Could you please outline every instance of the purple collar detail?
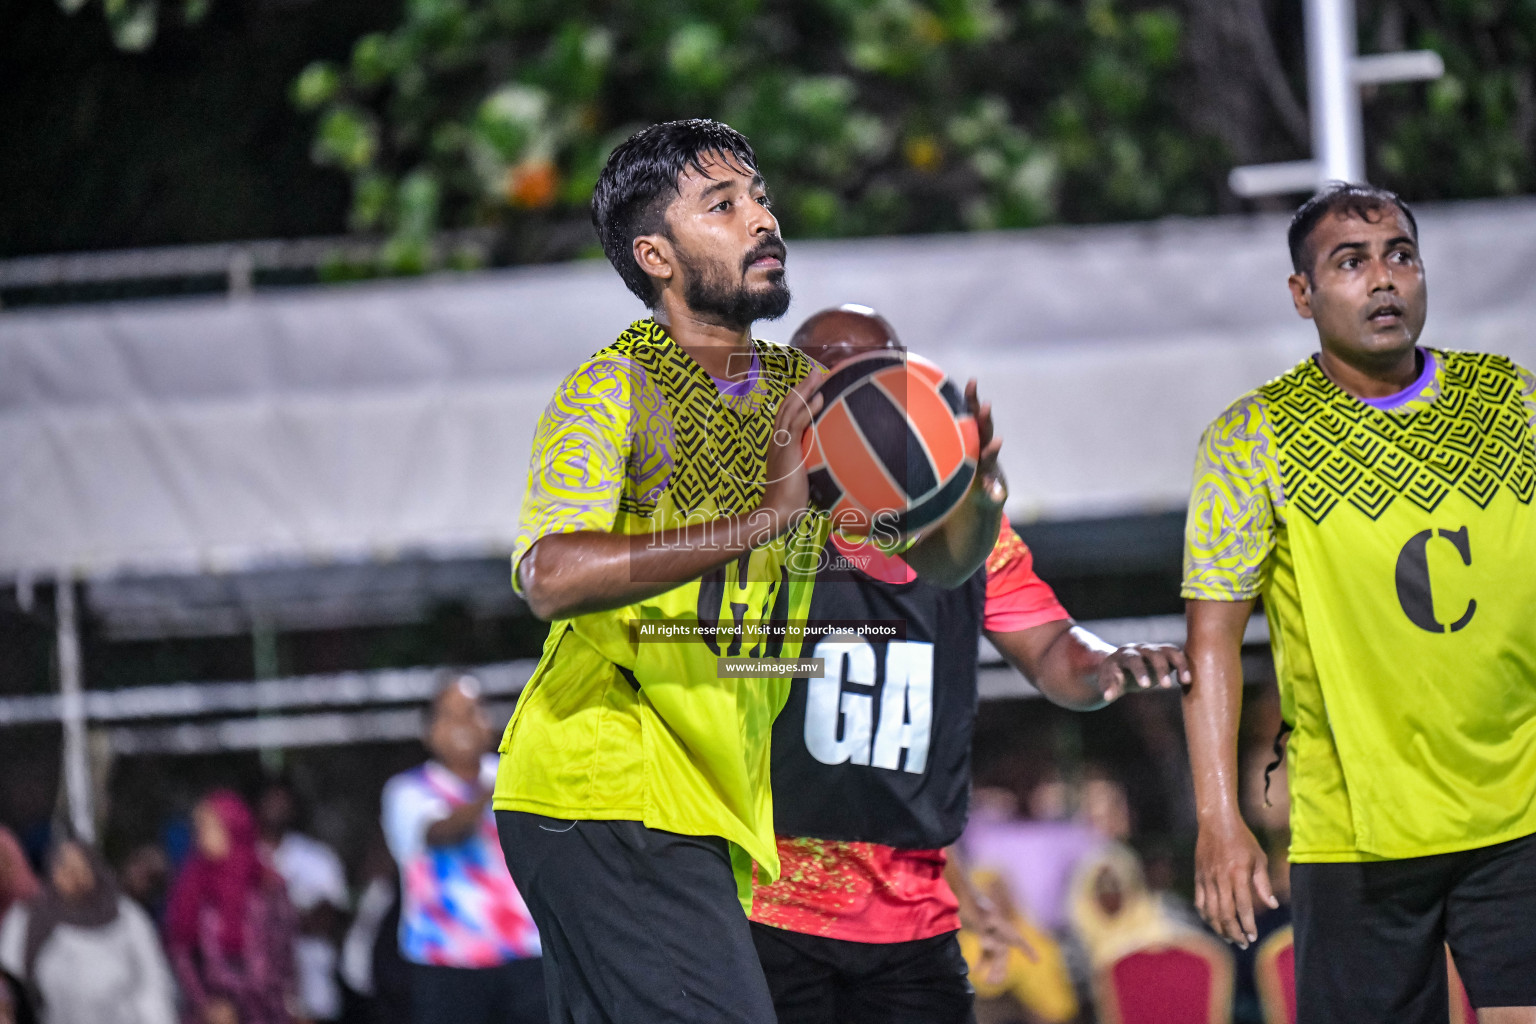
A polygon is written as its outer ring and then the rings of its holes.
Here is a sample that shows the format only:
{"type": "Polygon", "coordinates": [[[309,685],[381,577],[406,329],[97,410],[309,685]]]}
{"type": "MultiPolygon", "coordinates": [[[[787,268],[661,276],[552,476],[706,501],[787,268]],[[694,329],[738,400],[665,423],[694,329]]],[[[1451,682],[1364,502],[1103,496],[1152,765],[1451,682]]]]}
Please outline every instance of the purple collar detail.
{"type": "Polygon", "coordinates": [[[755,387],[760,373],[760,365],[757,353],[754,348],[751,366],[746,376],[739,380],[717,377],[711,377],[722,395],[733,397],[738,397],[750,394],[755,387]]]}
{"type": "Polygon", "coordinates": [[[1400,407],[1421,394],[1433,379],[1438,369],[1437,360],[1433,352],[1423,348],[1417,349],[1423,356],[1423,368],[1418,378],[1405,389],[1395,394],[1379,398],[1362,398],[1361,401],[1374,408],[1385,411],[1390,411],[1400,407]]]}

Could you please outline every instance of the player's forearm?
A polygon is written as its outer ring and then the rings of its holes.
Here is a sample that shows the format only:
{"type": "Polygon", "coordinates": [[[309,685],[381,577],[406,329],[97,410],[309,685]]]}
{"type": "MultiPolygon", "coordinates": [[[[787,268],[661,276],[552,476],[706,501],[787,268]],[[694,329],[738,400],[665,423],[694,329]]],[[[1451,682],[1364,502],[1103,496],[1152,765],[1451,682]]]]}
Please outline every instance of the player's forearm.
{"type": "Polygon", "coordinates": [[[1037,678],[1033,680],[1038,690],[1055,704],[1077,711],[1095,710],[1110,703],[1100,688],[1100,671],[1104,661],[1117,649],[1089,631],[1074,624],[1065,629],[1047,648],[1040,660],[1037,678]]]}
{"type": "Polygon", "coordinates": [[[1187,651],[1193,678],[1183,698],[1183,712],[1194,783],[1197,818],[1202,826],[1229,824],[1241,818],[1237,799],[1238,727],[1242,695],[1241,645],[1244,629],[1252,611],[1253,601],[1192,601],[1187,602],[1187,651]]]}
{"type": "Polygon", "coordinates": [[[653,597],[700,577],[782,534],[784,518],[763,507],[747,514],[723,517],[654,533],[629,535],[590,531],[548,535],[537,541],[520,561],[517,569],[525,598],[536,617],[548,621],[619,608],[653,597]]]}
{"type": "Polygon", "coordinates": [[[984,897],[977,891],[971,879],[967,863],[958,846],[952,845],[945,849],[946,858],[944,877],[957,899],[959,915],[964,926],[973,930],[980,928],[983,911],[988,904],[984,897]]]}
{"type": "Polygon", "coordinates": [[[997,541],[1007,493],[1000,471],[995,471],[988,480],[978,477],[962,500],[935,530],[903,554],[904,561],[925,581],[950,589],[960,586],[982,566],[997,541]]]}
{"type": "Polygon", "coordinates": [[[489,798],[488,794],[478,799],[456,806],[448,815],[429,826],[425,834],[426,842],[431,846],[449,846],[456,845],[471,836],[479,826],[489,798]]]}
{"type": "Polygon", "coordinates": [[[1074,625],[1070,619],[1061,619],[1020,630],[1004,632],[989,630],[986,635],[1005,660],[1028,679],[1040,692],[1054,703],[1075,710],[1090,710],[1104,706],[1107,702],[1098,685],[1098,672],[1103,662],[1115,649],[1086,630],[1074,625]]]}

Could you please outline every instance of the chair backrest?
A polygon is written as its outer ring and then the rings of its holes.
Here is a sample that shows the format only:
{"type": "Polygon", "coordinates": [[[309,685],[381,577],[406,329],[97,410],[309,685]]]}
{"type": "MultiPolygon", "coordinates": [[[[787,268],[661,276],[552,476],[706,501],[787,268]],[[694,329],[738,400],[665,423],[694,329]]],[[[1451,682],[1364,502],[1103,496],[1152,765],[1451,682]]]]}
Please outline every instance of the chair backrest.
{"type": "Polygon", "coordinates": [[[1264,1017],[1265,1024],[1295,1024],[1297,1013],[1295,974],[1294,930],[1290,924],[1270,933],[1260,944],[1255,955],[1255,981],[1264,1017]]]}
{"type": "Polygon", "coordinates": [[[1448,945],[1446,951],[1446,958],[1449,986],[1450,1018],[1451,1024],[1476,1024],[1477,1016],[1458,973],[1448,945]]]}
{"type": "Polygon", "coordinates": [[[1111,962],[1098,973],[1095,983],[1101,1021],[1105,1024],[1230,1024],[1233,986],[1233,960],[1225,948],[1214,939],[1193,932],[1161,944],[1136,950],[1111,962]]]}

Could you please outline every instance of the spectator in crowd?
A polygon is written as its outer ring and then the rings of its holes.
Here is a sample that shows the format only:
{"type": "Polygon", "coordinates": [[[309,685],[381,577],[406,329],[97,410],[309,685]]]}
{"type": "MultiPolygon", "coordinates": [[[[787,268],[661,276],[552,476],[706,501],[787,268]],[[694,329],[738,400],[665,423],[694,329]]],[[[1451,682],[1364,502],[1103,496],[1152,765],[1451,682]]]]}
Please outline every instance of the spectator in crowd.
{"type": "Polygon", "coordinates": [[[480,702],[478,681],[466,675],[449,676],[429,707],[425,741],[433,759],[390,780],[384,789],[382,815],[385,835],[402,877],[400,955],[412,965],[413,1018],[417,1024],[516,1024],[548,1021],[540,943],[532,919],[507,870],[489,803],[496,776],[497,758],[491,751],[492,733],[480,702]]]}
{"type": "Polygon", "coordinates": [[[381,831],[367,845],[362,868],[362,889],[353,918],[342,945],[339,971],[348,994],[346,1024],[410,1024],[410,975],[399,953],[399,922],[400,882],[398,869],[388,850],[381,831]]]}
{"type": "Polygon", "coordinates": [[[75,839],[63,839],[50,852],[45,886],[39,896],[13,906],[0,926],[0,964],[22,983],[42,1024],[176,1024],[175,989],[152,920],[135,902],[120,893],[106,864],[93,849],[75,839]]]}
{"type": "Polygon", "coordinates": [[[271,864],[281,876],[299,919],[299,934],[294,945],[299,1002],[306,1019],[315,1022],[333,1022],[342,1016],[342,998],[338,974],[339,943],[349,903],[345,870],[341,859],[329,845],[299,830],[299,798],[286,780],[272,780],[263,790],[256,805],[263,841],[271,864]]]}
{"type": "MultiPolygon", "coordinates": [[[[977,995],[975,1019],[983,1024],[1065,1024],[1078,1018],[1080,1006],[1064,951],[1055,938],[1038,926],[1016,902],[1005,878],[996,871],[983,869],[970,872],[971,885],[953,887],[964,911],[967,900],[985,899],[1023,941],[1008,945],[999,971],[983,969],[984,937],[964,927],[960,934],[960,945],[971,970],[970,976],[977,995]]],[[[964,916],[973,921],[979,916],[974,910],[964,916]]]]}
{"type": "MultiPolygon", "coordinates": [[[[18,901],[29,899],[37,894],[38,884],[20,842],[8,828],[0,824],[0,921],[4,918],[10,907],[18,901]]],[[[0,1024],[17,1024],[21,1020],[8,977],[0,973],[0,1024]]]]}
{"type": "Polygon", "coordinates": [[[166,945],[184,996],[184,1024],[290,1024],[295,1006],[293,947],[298,925],[281,877],[264,864],[260,855],[255,817],[244,801],[232,791],[218,790],[205,797],[193,811],[194,848],[173,885],[166,912],[166,945]]]}
{"type": "Polygon", "coordinates": [[[1019,815],[1019,800],[1004,787],[978,786],[973,797],[971,818],[961,843],[975,869],[990,869],[1000,875],[1017,903],[1027,909],[1031,919],[1049,932],[1058,933],[1066,928],[1068,913],[1068,887],[1074,870],[1081,860],[1103,844],[1105,840],[1084,823],[1070,819],[1071,790],[1065,780],[1053,770],[1041,773],[1027,789],[1028,818],[1019,815]]]}
{"type": "Polygon", "coordinates": [[[1130,803],[1124,784],[1111,770],[1102,764],[1091,763],[1084,765],[1075,818],[1103,839],[1123,843],[1130,841],[1133,830],[1130,803]]]}
{"type": "Polygon", "coordinates": [[[0,824],[0,917],[4,916],[15,902],[30,899],[37,895],[39,886],[21,845],[14,834],[7,828],[0,824]]]}
{"type": "Polygon", "coordinates": [[[1108,843],[1079,863],[1071,881],[1069,903],[1072,930],[1087,954],[1089,966],[1094,973],[1133,951],[1163,944],[1199,928],[1173,912],[1148,889],[1139,856],[1128,847],[1118,843],[1108,843]]]}
{"type": "Polygon", "coordinates": [[[135,900],[158,922],[163,919],[166,894],[170,873],[170,861],[163,847],[157,842],[148,842],[133,848],[123,861],[119,875],[123,892],[135,900]]]}

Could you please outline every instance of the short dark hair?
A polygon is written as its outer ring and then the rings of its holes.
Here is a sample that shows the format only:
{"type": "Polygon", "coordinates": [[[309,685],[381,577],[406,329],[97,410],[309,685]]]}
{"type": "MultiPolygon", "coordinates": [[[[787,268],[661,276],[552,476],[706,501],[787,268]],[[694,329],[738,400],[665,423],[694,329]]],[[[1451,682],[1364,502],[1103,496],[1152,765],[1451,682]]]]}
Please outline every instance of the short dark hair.
{"type": "Polygon", "coordinates": [[[1331,181],[1295,211],[1288,230],[1288,243],[1294,272],[1310,277],[1315,259],[1309,243],[1314,229],[1328,215],[1338,213],[1355,217],[1371,224],[1381,211],[1394,206],[1403,213],[1417,243],[1418,231],[1415,216],[1405,202],[1395,192],[1365,184],[1331,181]]]}
{"type": "Polygon", "coordinates": [[[656,301],[655,285],[633,257],[633,241],[637,236],[665,231],[664,210],[677,195],[680,176],[690,167],[703,174],[703,156],[711,151],[736,159],[749,168],[757,170],[756,155],[747,139],[732,127],[706,118],[663,122],[642,130],[613,150],[597,182],[592,199],[592,219],[605,254],[631,292],[650,307],[656,301]]]}

